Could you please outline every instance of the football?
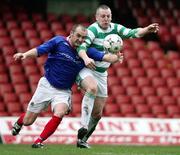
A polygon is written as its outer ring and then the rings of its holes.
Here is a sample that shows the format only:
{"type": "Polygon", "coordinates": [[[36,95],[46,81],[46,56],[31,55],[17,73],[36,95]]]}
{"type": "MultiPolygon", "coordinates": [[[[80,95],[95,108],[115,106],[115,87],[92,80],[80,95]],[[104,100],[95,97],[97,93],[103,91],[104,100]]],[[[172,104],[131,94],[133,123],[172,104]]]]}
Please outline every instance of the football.
{"type": "Polygon", "coordinates": [[[115,53],[119,52],[122,48],[123,46],[123,42],[120,36],[116,34],[110,34],[106,36],[103,42],[103,45],[106,52],[115,53]]]}

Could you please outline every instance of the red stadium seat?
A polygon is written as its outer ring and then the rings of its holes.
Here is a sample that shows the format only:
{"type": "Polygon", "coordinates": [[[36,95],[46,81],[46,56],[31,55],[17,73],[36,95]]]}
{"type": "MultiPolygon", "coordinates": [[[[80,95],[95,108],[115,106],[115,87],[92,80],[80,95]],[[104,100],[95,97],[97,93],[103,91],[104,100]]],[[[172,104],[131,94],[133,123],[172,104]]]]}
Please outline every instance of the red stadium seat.
{"type": "Polygon", "coordinates": [[[176,103],[176,98],[175,97],[166,95],[167,96],[163,96],[161,97],[162,103],[162,104],[166,106],[171,105],[175,105],[176,103]]]}
{"type": "Polygon", "coordinates": [[[130,76],[131,73],[129,69],[127,68],[123,68],[125,67],[121,68],[117,68],[116,70],[116,73],[118,77],[130,76]]]}
{"type": "Polygon", "coordinates": [[[123,104],[121,105],[120,106],[120,110],[122,114],[130,114],[135,113],[135,109],[133,105],[129,104],[123,104]]]}
{"type": "Polygon", "coordinates": [[[145,86],[141,88],[141,91],[144,96],[147,96],[156,95],[156,92],[154,87],[149,86],[145,86]]]}
{"type": "Polygon", "coordinates": [[[16,74],[12,76],[11,77],[12,83],[14,84],[27,83],[27,80],[25,76],[23,75],[25,74],[16,74]]]}
{"type": "Polygon", "coordinates": [[[169,77],[171,78],[167,78],[167,85],[169,88],[176,87],[180,86],[180,80],[179,79],[174,77],[169,77]]]}
{"type": "Polygon", "coordinates": [[[159,96],[155,96],[151,95],[146,97],[147,104],[151,106],[156,105],[162,104],[161,103],[161,98],[159,96]]]}
{"type": "Polygon", "coordinates": [[[135,86],[136,84],[136,80],[134,78],[130,77],[122,77],[121,80],[121,82],[124,87],[131,86],[135,86]]]}
{"type": "Polygon", "coordinates": [[[157,95],[163,97],[161,96],[171,95],[171,90],[167,87],[163,86],[165,87],[161,86],[163,87],[159,87],[155,90],[157,91],[157,95]]]}
{"type": "Polygon", "coordinates": [[[161,114],[166,114],[166,111],[164,106],[160,105],[154,105],[152,108],[152,113],[156,115],[161,114]]]}
{"type": "Polygon", "coordinates": [[[17,37],[23,37],[23,31],[21,29],[17,28],[15,29],[10,30],[10,35],[12,39],[16,38],[17,37]]]}
{"type": "Polygon", "coordinates": [[[135,58],[130,58],[132,59],[128,59],[127,63],[129,68],[140,68],[141,66],[141,64],[140,60],[139,60],[135,58]]]}
{"type": "Polygon", "coordinates": [[[21,26],[23,30],[34,29],[33,24],[31,21],[22,21],[21,24],[21,26]]]}
{"type": "Polygon", "coordinates": [[[131,100],[132,99],[128,96],[124,95],[117,95],[116,97],[115,95],[115,100],[117,104],[130,104],[131,100]]]}
{"type": "Polygon", "coordinates": [[[142,65],[145,69],[152,68],[156,68],[156,64],[154,60],[152,59],[143,59],[142,64],[142,65]]]}
{"type": "Polygon", "coordinates": [[[159,69],[165,68],[169,67],[170,63],[167,59],[161,59],[157,60],[157,65],[159,69]]]}
{"type": "Polygon", "coordinates": [[[176,97],[180,96],[180,87],[174,87],[170,90],[172,90],[172,95],[176,97]]]}
{"type": "Polygon", "coordinates": [[[119,113],[120,112],[119,108],[117,104],[108,104],[105,106],[105,110],[104,110],[106,115],[110,116],[111,114],[115,113],[119,113]]]}
{"type": "Polygon", "coordinates": [[[110,87],[114,85],[119,85],[120,83],[120,79],[119,81],[118,77],[114,76],[110,76],[108,79],[108,84],[110,87]]]}
{"type": "Polygon", "coordinates": [[[151,113],[151,110],[148,105],[144,104],[140,104],[136,105],[135,109],[136,107],[136,112],[140,115],[144,114],[148,114],[151,113]]]}
{"type": "Polygon", "coordinates": [[[41,77],[39,74],[32,74],[34,75],[29,75],[29,80],[30,84],[37,84],[39,81],[41,77]]]}
{"type": "Polygon", "coordinates": [[[167,107],[167,113],[171,116],[175,115],[176,114],[180,114],[180,107],[175,105],[170,105],[168,106],[167,107]]]}
{"type": "Polygon", "coordinates": [[[133,68],[131,71],[131,72],[134,78],[135,76],[137,78],[138,77],[142,77],[146,76],[145,70],[142,68],[133,68]]]}
{"type": "Polygon", "coordinates": [[[133,105],[144,104],[146,104],[146,100],[144,96],[138,95],[133,95],[132,97],[131,95],[131,100],[133,105]]]}
{"type": "Polygon", "coordinates": [[[27,76],[35,74],[40,74],[40,73],[37,67],[35,66],[37,65],[28,65],[24,67],[25,72],[26,76],[27,76]]]}
{"type": "MultiPolygon", "coordinates": [[[[48,22],[43,21],[40,21],[36,22],[36,28],[38,31],[45,30],[49,29],[48,22]]],[[[52,23],[51,24],[52,26],[52,23]]]]}
{"type": "Polygon", "coordinates": [[[162,77],[166,78],[171,77],[175,77],[175,72],[171,69],[166,69],[168,68],[164,69],[166,68],[162,69],[161,68],[161,73],[162,77]]]}
{"type": "Polygon", "coordinates": [[[5,103],[13,102],[17,102],[18,100],[18,96],[14,93],[6,93],[4,94],[3,95],[3,96],[5,103]]]}
{"type": "Polygon", "coordinates": [[[126,89],[127,95],[131,96],[134,95],[141,95],[141,91],[139,87],[135,86],[128,86],[126,89]]]}
{"type": "Polygon", "coordinates": [[[0,84],[7,83],[9,82],[9,79],[7,74],[6,73],[2,73],[1,75],[0,73],[0,84]]]}
{"type": "Polygon", "coordinates": [[[136,80],[136,82],[138,86],[138,87],[151,86],[151,80],[149,78],[145,77],[138,77],[136,80]]]}
{"type": "Polygon", "coordinates": [[[28,39],[33,38],[37,38],[38,36],[38,34],[36,30],[32,29],[27,29],[25,32],[25,37],[28,39]]]}
{"type": "Polygon", "coordinates": [[[16,94],[25,93],[29,92],[29,88],[27,84],[15,84],[14,87],[16,94]]]}
{"type": "Polygon", "coordinates": [[[146,69],[147,76],[150,78],[159,77],[161,76],[160,70],[157,68],[150,68],[146,69]]]}
{"type": "Polygon", "coordinates": [[[165,58],[165,56],[163,52],[163,50],[159,50],[161,49],[157,50],[154,50],[152,54],[152,57],[156,60],[161,60],[165,58]]]}
{"type": "Polygon", "coordinates": [[[145,50],[141,50],[137,52],[138,56],[138,58],[142,60],[147,59],[151,59],[151,55],[145,50]]]}
{"type": "Polygon", "coordinates": [[[13,85],[12,87],[11,83],[4,83],[0,84],[0,92],[1,94],[8,93],[12,93],[13,91],[13,85]]]}
{"type": "Polygon", "coordinates": [[[9,68],[9,70],[12,77],[14,75],[15,77],[15,74],[22,74],[23,73],[23,69],[21,65],[10,65],[9,68]]]}
{"type": "Polygon", "coordinates": [[[135,52],[131,50],[127,49],[124,49],[123,51],[125,59],[128,60],[132,58],[137,58],[137,56],[135,52]]]}
{"type": "Polygon", "coordinates": [[[29,93],[23,93],[19,94],[19,99],[21,104],[28,104],[32,97],[32,94],[28,92],[29,93]]]}
{"type": "Polygon", "coordinates": [[[153,78],[152,79],[152,84],[155,88],[156,87],[166,86],[166,80],[163,78],[159,77],[155,77],[153,78]]]}
{"type": "Polygon", "coordinates": [[[114,85],[110,87],[110,88],[112,95],[117,96],[115,95],[125,94],[126,92],[125,88],[121,86],[117,85],[114,85]]]}
{"type": "Polygon", "coordinates": [[[174,69],[180,69],[180,59],[176,59],[178,60],[173,60],[172,63],[174,69]]]}
{"type": "Polygon", "coordinates": [[[9,102],[7,105],[7,111],[11,114],[15,112],[21,112],[21,104],[20,106],[19,102],[9,102]]]}

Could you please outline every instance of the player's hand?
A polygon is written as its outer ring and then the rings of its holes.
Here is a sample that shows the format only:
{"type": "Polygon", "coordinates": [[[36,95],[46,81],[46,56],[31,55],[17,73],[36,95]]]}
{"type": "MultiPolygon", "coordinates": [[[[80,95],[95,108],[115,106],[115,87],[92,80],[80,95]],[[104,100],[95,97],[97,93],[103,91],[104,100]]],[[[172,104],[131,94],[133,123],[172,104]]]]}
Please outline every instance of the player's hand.
{"type": "Polygon", "coordinates": [[[17,53],[15,54],[14,54],[13,58],[16,60],[14,61],[19,60],[21,59],[22,60],[26,58],[27,57],[23,54],[25,53],[17,53]]]}
{"type": "Polygon", "coordinates": [[[124,56],[122,52],[119,52],[118,54],[117,52],[118,60],[121,64],[122,62],[123,64],[124,56]]]}
{"type": "Polygon", "coordinates": [[[87,68],[89,68],[93,70],[97,69],[96,68],[94,60],[90,58],[86,58],[84,61],[85,64],[87,68]]]}
{"type": "Polygon", "coordinates": [[[147,32],[150,33],[157,33],[159,30],[159,24],[157,23],[152,23],[154,24],[149,24],[151,25],[147,26],[147,32]]]}

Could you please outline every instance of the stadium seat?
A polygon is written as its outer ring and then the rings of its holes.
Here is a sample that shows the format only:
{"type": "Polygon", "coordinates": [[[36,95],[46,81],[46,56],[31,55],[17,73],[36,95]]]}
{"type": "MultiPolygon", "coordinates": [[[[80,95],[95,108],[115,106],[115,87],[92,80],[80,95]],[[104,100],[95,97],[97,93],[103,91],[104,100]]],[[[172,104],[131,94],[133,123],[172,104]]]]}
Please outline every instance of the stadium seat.
{"type": "Polygon", "coordinates": [[[80,104],[82,102],[83,96],[81,94],[77,93],[78,94],[73,94],[72,97],[72,103],[74,104],[75,103],[76,104],[80,104]]]}
{"type": "Polygon", "coordinates": [[[152,56],[154,60],[161,60],[165,58],[165,56],[163,52],[163,50],[159,49],[160,50],[155,50],[152,52],[152,56]]]}
{"type": "Polygon", "coordinates": [[[0,94],[8,93],[12,93],[13,91],[13,87],[11,83],[1,83],[0,86],[0,94]]]}
{"type": "Polygon", "coordinates": [[[149,96],[147,96],[146,99],[147,104],[151,106],[156,105],[160,105],[161,103],[161,98],[159,96],[151,95],[149,96]]]}
{"type": "Polygon", "coordinates": [[[143,68],[147,69],[152,68],[156,68],[156,64],[154,60],[152,59],[150,59],[146,58],[148,59],[143,59],[142,64],[143,68]]]}
{"type": "Polygon", "coordinates": [[[127,68],[123,67],[121,68],[117,68],[116,70],[116,74],[117,76],[122,78],[122,77],[126,76],[130,76],[131,74],[130,70],[127,68]]]}
{"type": "Polygon", "coordinates": [[[120,83],[120,79],[119,81],[118,77],[114,76],[110,76],[108,79],[108,84],[110,87],[114,85],[119,85],[120,83]]]}
{"type": "Polygon", "coordinates": [[[7,83],[9,82],[9,78],[7,74],[6,73],[2,73],[1,75],[0,73],[0,84],[7,83]]]}
{"type": "Polygon", "coordinates": [[[161,73],[159,69],[157,68],[148,68],[147,70],[146,68],[146,73],[148,77],[149,78],[160,77],[161,75],[161,73]]]}
{"type": "Polygon", "coordinates": [[[123,51],[125,59],[127,60],[133,58],[137,58],[137,54],[131,50],[127,49],[124,49],[123,51]]]}
{"type": "MultiPolygon", "coordinates": [[[[36,22],[36,27],[37,31],[45,30],[49,29],[48,22],[43,21],[40,21],[36,22]]],[[[52,22],[51,25],[53,24],[52,22]]]]}
{"type": "Polygon", "coordinates": [[[17,75],[12,75],[11,78],[13,84],[15,84],[26,83],[27,81],[26,76],[25,78],[24,74],[15,74],[17,75]]]}
{"type": "Polygon", "coordinates": [[[7,111],[11,114],[15,112],[21,112],[21,104],[20,106],[19,102],[9,102],[7,105],[7,111]]]}
{"type": "Polygon", "coordinates": [[[164,106],[175,105],[176,103],[176,98],[172,96],[168,95],[163,96],[161,97],[162,103],[164,106]]]}
{"type": "Polygon", "coordinates": [[[43,41],[39,38],[30,38],[28,39],[30,47],[31,48],[33,48],[39,46],[42,42],[43,41]]]}
{"type": "Polygon", "coordinates": [[[167,78],[167,85],[169,88],[176,87],[180,86],[180,80],[178,78],[174,77],[169,77],[171,78],[167,78]]]}
{"type": "Polygon", "coordinates": [[[145,104],[140,104],[136,105],[135,109],[136,107],[136,112],[140,115],[144,114],[148,114],[151,113],[151,110],[149,106],[145,104]]]}
{"type": "Polygon", "coordinates": [[[31,98],[32,98],[32,94],[28,92],[27,93],[23,93],[19,94],[19,99],[21,104],[28,104],[31,98]]]}
{"type": "Polygon", "coordinates": [[[116,103],[121,105],[122,104],[130,104],[131,100],[131,98],[129,96],[125,95],[117,95],[116,97],[115,95],[115,99],[116,103]]]}
{"type": "Polygon", "coordinates": [[[123,104],[121,105],[120,106],[120,110],[122,114],[132,114],[133,113],[134,114],[135,113],[135,109],[133,105],[131,104],[123,104]]]}
{"type": "Polygon", "coordinates": [[[6,107],[4,103],[5,102],[0,101],[0,112],[2,112],[6,111],[6,107]]]}
{"type": "Polygon", "coordinates": [[[21,28],[25,31],[29,29],[34,29],[33,24],[31,21],[22,21],[21,24],[21,28]]]}
{"type": "Polygon", "coordinates": [[[126,92],[125,88],[119,85],[112,85],[110,88],[112,95],[114,95],[114,96],[122,94],[126,94],[126,92]]]}
{"type": "Polygon", "coordinates": [[[166,114],[166,111],[164,106],[162,105],[155,105],[153,106],[152,107],[152,112],[154,115],[165,114],[166,114]]]}
{"type": "Polygon", "coordinates": [[[117,104],[107,104],[105,107],[104,111],[107,116],[110,116],[111,114],[118,113],[120,112],[119,108],[117,104]]]}
{"type": "Polygon", "coordinates": [[[170,105],[168,106],[167,107],[167,113],[171,116],[175,115],[176,114],[180,114],[180,107],[175,105],[170,105]]]}
{"type": "Polygon", "coordinates": [[[143,86],[145,87],[141,87],[141,91],[144,96],[147,96],[156,95],[156,92],[154,87],[148,86],[143,86]]]}
{"type": "Polygon", "coordinates": [[[151,59],[151,55],[145,50],[140,50],[136,53],[138,54],[138,58],[141,60],[147,59],[151,59]]]}
{"type": "Polygon", "coordinates": [[[136,80],[132,77],[122,77],[121,80],[121,82],[124,87],[131,86],[135,86],[136,84],[136,80]]]}
{"type": "Polygon", "coordinates": [[[159,69],[166,68],[168,68],[170,66],[170,62],[166,59],[160,59],[158,60],[157,61],[157,65],[159,69]]]}
{"type": "Polygon", "coordinates": [[[4,93],[3,96],[5,103],[9,104],[7,103],[11,102],[17,102],[18,100],[18,96],[14,93],[4,93]]]}
{"type": "Polygon", "coordinates": [[[20,64],[18,65],[10,65],[9,67],[10,75],[13,76],[14,75],[15,77],[15,74],[23,74],[23,69],[21,65],[20,64]]]}
{"type": "Polygon", "coordinates": [[[174,87],[170,90],[172,90],[172,95],[176,97],[180,96],[180,87],[174,87]]]}
{"type": "Polygon", "coordinates": [[[127,95],[131,96],[134,95],[141,95],[141,91],[139,87],[135,86],[128,86],[127,85],[126,90],[127,95]]]}
{"type": "Polygon", "coordinates": [[[166,78],[171,77],[175,77],[175,72],[171,69],[163,68],[162,70],[161,68],[161,73],[162,77],[166,78]]]}
{"type": "Polygon", "coordinates": [[[162,87],[158,87],[156,90],[157,95],[161,97],[163,96],[170,95],[171,95],[171,91],[168,87],[164,86],[160,86],[162,87]]]}
{"type": "Polygon", "coordinates": [[[33,38],[37,38],[38,36],[38,34],[36,30],[34,29],[27,29],[25,32],[25,37],[28,39],[33,38]]]}
{"type": "Polygon", "coordinates": [[[140,95],[133,95],[132,97],[131,95],[131,100],[133,105],[146,104],[146,98],[144,96],[140,95]]]}
{"type": "Polygon", "coordinates": [[[19,37],[23,37],[23,31],[21,29],[18,28],[10,30],[10,35],[12,39],[19,37]]]}
{"type": "Polygon", "coordinates": [[[145,70],[142,68],[133,68],[132,70],[131,68],[131,73],[133,77],[137,78],[138,77],[142,77],[146,76],[145,70]]]}
{"type": "Polygon", "coordinates": [[[155,77],[153,78],[152,79],[152,84],[155,88],[163,86],[166,86],[166,80],[163,78],[159,77],[155,77]]]}
{"type": "Polygon", "coordinates": [[[28,79],[29,78],[30,85],[31,84],[37,84],[39,81],[41,77],[39,74],[32,74],[34,75],[29,75],[28,79]]]}
{"type": "Polygon", "coordinates": [[[140,68],[141,66],[141,61],[135,58],[130,58],[132,59],[128,59],[127,64],[128,64],[128,68],[140,68]]]}
{"type": "Polygon", "coordinates": [[[172,63],[174,69],[180,69],[180,59],[176,59],[178,60],[173,60],[172,63]]]}
{"type": "Polygon", "coordinates": [[[15,54],[16,50],[14,46],[12,45],[6,45],[2,47],[3,56],[6,57],[7,55],[11,55],[11,56],[15,54]]]}
{"type": "Polygon", "coordinates": [[[136,82],[138,87],[151,86],[151,80],[149,78],[145,77],[137,77],[136,82]]]}
{"type": "Polygon", "coordinates": [[[7,21],[6,22],[6,26],[8,30],[10,30],[18,28],[18,25],[17,21],[13,20],[9,20],[7,21]]]}
{"type": "Polygon", "coordinates": [[[15,84],[14,87],[16,94],[26,93],[29,92],[29,88],[27,84],[15,84]]]}
{"type": "Polygon", "coordinates": [[[40,73],[37,67],[35,66],[37,65],[28,65],[24,67],[25,72],[26,76],[27,76],[35,74],[40,74],[40,73]]]}

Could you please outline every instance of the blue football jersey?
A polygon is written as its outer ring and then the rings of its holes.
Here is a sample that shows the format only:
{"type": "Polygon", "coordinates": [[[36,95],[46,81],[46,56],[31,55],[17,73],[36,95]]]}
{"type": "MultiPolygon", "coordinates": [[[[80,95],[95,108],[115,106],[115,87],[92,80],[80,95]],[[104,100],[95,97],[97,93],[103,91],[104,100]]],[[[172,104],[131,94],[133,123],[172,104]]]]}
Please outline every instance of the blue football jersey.
{"type": "MultiPolygon", "coordinates": [[[[45,75],[44,75],[52,86],[59,89],[71,89],[71,88],[75,81],[76,77],[81,69],[85,66],[84,62],[78,55],[76,49],[73,48],[66,39],[65,37],[61,36],[57,36],[37,47],[38,56],[40,56],[47,53],[48,57],[45,63],[44,67],[45,71],[45,75]]],[[[89,48],[87,52],[88,55],[93,59],[97,61],[102,61],[104,54],[103,52],[99,52],[94,48],[89,48]]]]}

